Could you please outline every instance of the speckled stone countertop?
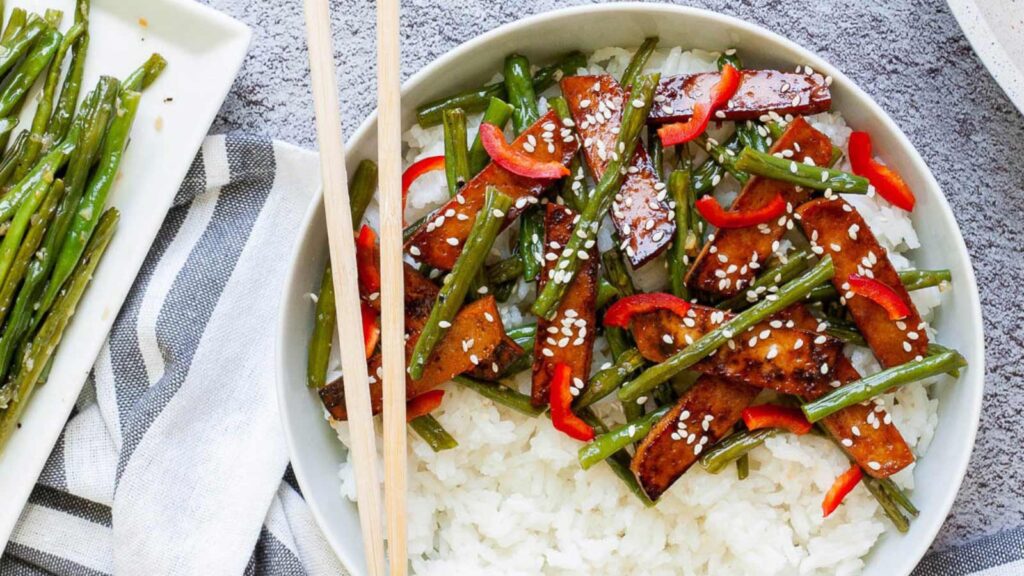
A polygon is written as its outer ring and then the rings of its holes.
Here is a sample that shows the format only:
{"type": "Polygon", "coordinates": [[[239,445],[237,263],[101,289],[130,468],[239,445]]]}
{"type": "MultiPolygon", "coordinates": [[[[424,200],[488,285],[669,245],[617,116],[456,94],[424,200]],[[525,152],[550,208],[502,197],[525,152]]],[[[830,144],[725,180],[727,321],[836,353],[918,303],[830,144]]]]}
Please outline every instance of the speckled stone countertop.
{"type": "MultiPolygon", "coordinates": [[[[1024,444],[1024,393],[1015,389],[1024,379],[1024,289],[1024,224],[1024,121],[976,57],[943,0],[821,0],[813,2],[786,0],[708,0],[688,3],[743,18],[783,35],[828,59],[866,90],[899,124],[928,163],[948,197],[964,233],[981,288],[987,339],[986,395],[981,426],[971,466],[954,508],[935,544],[938,550],[976,537],[1024,524],[1024,460],[1018,454],[1024,444]]],[[[208,4],[249,24],[256,35],[243,69],[212,129],[218,133],[236,130],[262,134],[311,148],[315,139],[301,1],[203,0],[208,4]]],[[[579,0],[507,0],[503,2],[404,0],[402,8],[403,76],[408,76],[448,50],[482,32],[524,16],[584,2],[579,0]]],[[[374,15],[371,1],[334,0],[335,41],[342,77],[345,131],[349,134],[375,106],[374,15]]]]}

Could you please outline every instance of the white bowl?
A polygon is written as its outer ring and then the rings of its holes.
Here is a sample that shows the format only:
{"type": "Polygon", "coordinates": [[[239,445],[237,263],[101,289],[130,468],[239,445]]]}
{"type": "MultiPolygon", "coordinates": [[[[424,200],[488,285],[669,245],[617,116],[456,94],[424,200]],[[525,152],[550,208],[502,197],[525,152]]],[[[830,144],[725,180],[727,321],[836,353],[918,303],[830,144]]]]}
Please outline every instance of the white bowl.
{"type": "MultiPolygon", "coordinates": [[[[922,268],[951,268],[954,290],[947,296],[935,323],[941,342],[962,352],[970,364],[957,383],[939,390],[939,425],[929,450],[916,467],[918,486],[911,495],[922,512],[905,535],[890,530],[870,553],[864,574],[874,576],[908,575],[930,545],[950,509],[967,467],[978,424],[983,388],[984,358],[981,311],[973,270],[955,218],[934,177],[900,129],[870,97],[823,59],[782,37],[744,21],[700,9],[647,4],[610,4],[572,8],[541,14],[497,28],[454,49],[409,79],[403,87],[403,116],[405,129],[415,122],[415,105],[489,80],[509,52],[518,51],[541,63],[574,48],[589,52],[604,46],[637,46],[645,36],[659,35],[663,46],[683,46],[713,50],[736,46],[749,66],[790,68],[803,63],[833,77],[834,105],[852,126],[871,132],[878,153],[898,169],[918,196],[913,220],[924,247],[912,255],[922,268]]],[[[283,297],[277,356],[279,402],[296,476],[317,521],[344,565],[356,576],[365,574],[356,506],[340,496],[338,471],[346,451],[325,421],[318,397],[306,388],[306,346],[313,326],[313,311],[306,294],[316,290],[328,252],[322,204],[318,199],[308,213],[283,297]]],[[[350,174],[361,159],[376,155],[376,116],[369,117],[348,142],[350,174]]]]}

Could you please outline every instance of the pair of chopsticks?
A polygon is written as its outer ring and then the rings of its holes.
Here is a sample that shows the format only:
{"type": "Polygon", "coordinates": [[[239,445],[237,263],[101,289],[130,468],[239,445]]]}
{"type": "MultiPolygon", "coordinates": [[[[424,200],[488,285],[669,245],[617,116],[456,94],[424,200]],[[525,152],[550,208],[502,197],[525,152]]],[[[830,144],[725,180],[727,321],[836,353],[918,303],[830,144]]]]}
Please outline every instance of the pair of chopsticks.
{"type": "MultiPolygon", "coordinates": [[[[337,88],[336,70],[334,64],[328,0],[305,0],[306,25],[331,261],[336,295],[345,395],[357,483],[358,507],[369,576],[384,576],[385,571],[376,452],[375,430],[371,411],[367,368],[362,337],[358,284],[355,273],[356,264],[337,88]]],[[[398,0],[377,0],[378,84],[378,146],[381,259],[381,342],[383,357],[383,397],[385,485],[389,558],[392,576],[404,576],[407,570],[406,519],[406,418],[404,328],[404,292],[402,250],[401,143],[398,0]]]]}

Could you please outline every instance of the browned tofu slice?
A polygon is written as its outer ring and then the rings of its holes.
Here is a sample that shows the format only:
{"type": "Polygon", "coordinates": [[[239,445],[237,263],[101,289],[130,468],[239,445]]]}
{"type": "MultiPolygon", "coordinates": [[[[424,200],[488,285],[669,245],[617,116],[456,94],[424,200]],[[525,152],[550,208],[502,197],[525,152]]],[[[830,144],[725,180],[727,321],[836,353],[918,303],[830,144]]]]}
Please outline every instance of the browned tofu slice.
{"type": "MultiPolygon", "coordinates": [[[[597,332],[595,303],[597,294],[598,268],[597,250],[596,245],[588,249],[589,258],[583,262],[579,271],[569,285],[552,320],[539,319],[538,324],[532,372],[532,401],[535,406],[543,406],[549,402],[549,390],[551,374],[556,364],[565,363],[571,368],[573,377],[584,383],[588,382],[594,342],[597,332]]],[[[548,282],[556,271],[557,259],[550,256],[560,254],[571,236],[575,214],[566,207],[548,204],[545,216],[545,262],[538,281],[538,292],[548,282]]]]}
{"type": "MultiPolygon", "coordinates": [[[[837,361],[842,355],[842,343],[828,336],[788,326],[781,320],[769,320],[733,337],[730,342],[712,355],[693,366],[694,371],[746,383],[759,388],[769,388],[783,393],[804,396],[834,379],[834,371],[837,361]]],[[[728,312],[695,305],[684,319],[668,311],[658,311],[634,317],[632,325],[632,333],[642,356],[658,364],[732,317],[728,312]]]]}
{"type": "Polygon", "coordinates": [[[657,499],[688,469],[694,464],[702,453],[730,433],[743,411],[759,393],[759,389],[743,383],[714,376],[703,375],[684,393],[673,408],[655,424],[651,431],[639,444],[631,463],[631,469],[650,498],[657,499]]]}
{"type": "MultiPolygon", "coordinates": [[[[783,236],[790,220],[788,216],[775,221],[754,227],[717,230],[711,240],[706,243],[685,280],[692,289],[711,296],[732,297],[747,288],[777,248],[777,243],[783,236]]],[[[827,136],[816,130],[801,117],[789,123],[786,131],[770,150],[774,154],[791,154],[794,161],[800,162],[809,157],[817,166],[826,165],[831,158],[831,143],[827,136]]],[[[766,206],[778,193],[794,208],[807,201],[811,192],[781,181],[752,176],[732,205],[732,209],[738,211],[754,210],[766,206]]]]}
{"type": "MultiPolygon", "coordinates": [[[[433,213],[428,221],[415,232],[406,245],[407,251],[419,260],[430,266],[444,270],[452,269],[475,221],[476,216],[484,204],[486,189],[492,185],[515,200],[505,221],[506,227],[531,203],[535,203],[543,191],[552,185],[553,181],[523,177],[512,173],[492,162],[466,184],[459,194],[433,213]]],[[[577,138],[571,136],[563,137],[561,131],[561,123],[555,111],[550,111],[516,138],[512,145],[530,153],[539,161],[557,161],[567,165],[578,150],[577,138]]]]}
{"type": "MultiPolygon", "coordinates": [[[[741,70],[741,83],[736,93],[722,110],[723,118],[729,120],[742,120],[757,119],[771,111],[783,116],[787,114],[801,115],[812,114],[828,110],[831,105],[830,89],[826,78],[819,74],[789,73],[773,70],[741,70]]],[[[712,89],[720,79],[718,71],[675,76],[662,79],[655,93],[655,104],[647,121],[656,124],[684,121],[692,117],[693,105],[698,102],[706,102],[712,89]]]]}
{"type": "Polygon", "coordinates": [[[831,255],[835,268],[834,283],[859,330],[884,367],[897,366],[927,354],[928,338],[920,316],[887,255],[862,217],[851,205],[840,199],[819,199],[807,203],[799,208],[800,223],[807,237],[825,254],[831,255]],[[851,274],[858,274],[874,278],[892,288],[909,307],[911,315],[901,320],[891,320],[882,306],[867,298],[850,293],[847,281],[851,274]]]}
{"type": "MultiPolygon", "coordinates": [[[[642,141],[637,147],[620,191],[611,207],[611,220],[624,244],[623,249],[632,266],[638,268],[652,259],[668,246],[675,231],[674,214],[666,202],[665,184],[660,182],[642,141]]],[[[570,76],[562,79],[561,87],[570,109],[579,137],[583,139],[583,153],[588,166],[596,180],[603,176],[615,150],[623,107],[630,105],[622,88],[611,75],[595,76],[570,76]]]]}
{"type": "MultiPolygon", "coordinates": [[[[437,387],[454,377],[474,368],[491,355],[506,336],[494,297],[488,296],[464,306],[453,320],[452,325],[437,345],[426,365],[423,375],[419,380],[406,379],[406,396],[412,398],[437,387]]],[[[347,416],[342,380],[338,379],[329,384],[321,390],[320,395],[325,406],[335,420],[346,420],[347,416]]],[[[370,378],[371,407],[375,415],[382,409],[382,385],[380,378],[381,357],[378,352],[367,361],[370,378]]],[[[408,361],[419,335],[417,331],[406,340],[406,357],[408,361]]]]}
{"type": "MultiPolygon", "coordinates": [[[[850,406],[824,419],[821,423],[840,443],[842,449],[870,475],[879,478],[885,478],[905,468],[914,461],[914,456],[898,429],[892,423],[891,418],[881,406],[870,403],[850,406]]],[[[830,384],[818,383],[806,396],[805,400],[814,400],[830,392],[836,384],[844,385],[860,379],[861,375],[844,355],[837,359],[833,380],[830,384]]],[[[779,317],[793,322],[794,327],[810,331],[816,330],[818,322],[801,304],[786,309],[779,317]]]]}
{"type": "Polygon", "coordinates": [[[487,381],[495,381],[500,379],[505,373],[526,351],[510,337],[505,335],[489,357],[483,360],[471,370],[465,373],[469,377],[487,381]]]}

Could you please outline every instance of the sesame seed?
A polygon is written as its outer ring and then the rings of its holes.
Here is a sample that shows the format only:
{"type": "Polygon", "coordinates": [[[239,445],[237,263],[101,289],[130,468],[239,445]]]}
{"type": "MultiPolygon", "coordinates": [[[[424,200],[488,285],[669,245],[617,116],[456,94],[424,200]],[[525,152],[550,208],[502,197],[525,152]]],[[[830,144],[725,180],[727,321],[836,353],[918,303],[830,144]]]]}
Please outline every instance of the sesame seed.
{"type": "Polygon", "coordinates": [[[439,328],[446,329],[451,327],[451,323],[449,321],[441,320],[438,324],[439,328]]]}

